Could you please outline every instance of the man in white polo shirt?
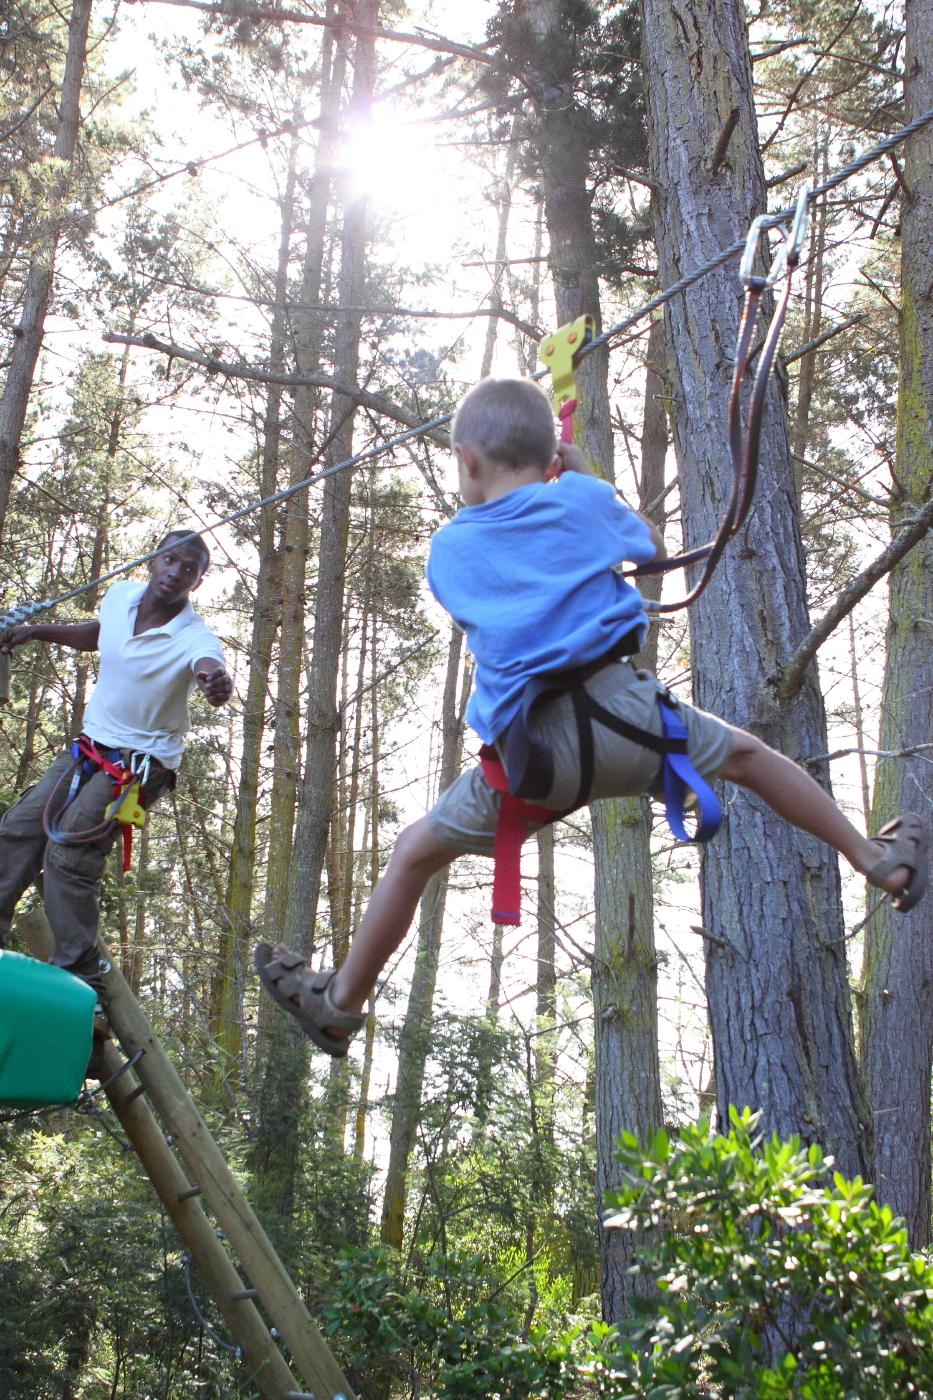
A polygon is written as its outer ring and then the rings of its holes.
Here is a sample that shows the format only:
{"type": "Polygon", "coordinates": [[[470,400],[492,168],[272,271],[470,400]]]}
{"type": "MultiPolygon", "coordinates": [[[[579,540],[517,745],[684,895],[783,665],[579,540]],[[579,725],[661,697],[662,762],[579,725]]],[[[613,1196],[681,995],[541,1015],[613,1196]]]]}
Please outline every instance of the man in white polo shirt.
{"type": "MultiPolygon", "coordinates": [[[[172,531],[161,541],[160,554],[149,563],[149,583],[117,582],[104,595],[96,621],[72,624],[29,624],[13,628],[3,648],[4,652],[33,639],[101,654],[98,681],[84,712],[84,734],[97,751],[140,773],[142,805],[149,810],[164,790],[173,787],[190,721],[187,701],[196,684],[215,708],[229,701],[233,689],[221,645],[191,605],[188,594],[198,586],[211,559],[202,539],[186,531],[172,531]]],[[[44,906],[55,936],[54,963],[100,987],[100,957],[97,947],[100,879],[120,826],[104,814],[114,797],[114,782],[106,772],[68,751],[59,755],[37,784],[21,796],[0,821],[0,947],[8,934],[16,902],[42,871],[44,906]]]]}

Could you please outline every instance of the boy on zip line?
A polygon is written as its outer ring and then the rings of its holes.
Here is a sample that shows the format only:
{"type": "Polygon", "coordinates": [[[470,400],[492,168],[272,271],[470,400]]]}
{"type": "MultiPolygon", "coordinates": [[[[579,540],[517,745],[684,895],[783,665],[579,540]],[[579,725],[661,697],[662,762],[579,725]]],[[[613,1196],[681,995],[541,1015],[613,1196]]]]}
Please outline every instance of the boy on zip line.
{"type": "MultiPolygon", "coordinates": [[[[451,437],[463,507],[432,539],[426,577],[433,593],[466,635],[477,669],[466,718],[484,742],[483,763],[459,776],[425,817],[403,830],[340,968],[315,974],[305,959],[281,945],[260,944],[254,957],[262,983],[278,1005],[295,1017],[313,1042],[332,1056],[343,1057],[381,970],[403,940],[430,877],[464,853],[501,854],[512,862],[513,892],[517,887],[517,850],[525,834],[597,798],[636,795],[684,784],[697,795],[708,835],[718,826],[718,803],[706,784],[718,776],[756,793],[782,818],[831,845],[903,912],[913,908],[928,886],[929,824],[912,812],[891,821],[874,839],[861,835],[822,787],[799,766],[752,735],[669,695],[653,676],[632,662],[648,624],[640,594],[614,570],[622,560],[641,565],[666,554],[658,528],[620,502],[612,486],[592,475],[579,449],[555,441],[553,412],[543,392],[530,380],[486,379],[465,396],[453,422],[451,437]],[[707,823],[707,803],[717,814],[707,823]]],[[[496,909],[497,870],[493,912],[500,922],[517,922],[516,910],[496,909]]]]}

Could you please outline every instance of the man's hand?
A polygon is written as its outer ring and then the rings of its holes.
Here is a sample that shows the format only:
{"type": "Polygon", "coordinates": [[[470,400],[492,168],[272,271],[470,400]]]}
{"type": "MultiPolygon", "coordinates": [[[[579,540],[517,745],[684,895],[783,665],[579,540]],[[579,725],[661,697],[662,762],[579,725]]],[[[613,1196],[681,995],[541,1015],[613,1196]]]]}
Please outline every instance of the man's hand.
{"type": "Polygon", "coordinates": [[[233,692],[233,682],[225,668],[210,661],[202,661],[197,663],[195,675],[203,695],[213,707],[220,707],[229,701],[233,692]]]}
{"type": "Polygon", "coordinates": [[[0,652],[8,654],[16,647],[33,639],[33,628],[26,624],[13,626],[0,645],[0,652]]]}
{"type": "Polygon", "coordinates": [[[556,448],[556,453],[559,460],[559,468],[558,475],[565,471],[570,471],[588,475],[594,475],[583,453],[575,444],[559,442],[556,448]]]}

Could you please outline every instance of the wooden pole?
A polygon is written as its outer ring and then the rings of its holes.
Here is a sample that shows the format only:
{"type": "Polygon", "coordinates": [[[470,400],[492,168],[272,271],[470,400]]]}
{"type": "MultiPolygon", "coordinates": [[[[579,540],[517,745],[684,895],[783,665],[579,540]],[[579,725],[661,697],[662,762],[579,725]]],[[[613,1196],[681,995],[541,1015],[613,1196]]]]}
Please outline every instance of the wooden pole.
{"type": "MultiPolygon", "coordinates": [[[[105,1092],[124,1130],[238,1346],[257,1386],[266,1400],[282,1400],[299,1389],[290,1370],[203,1209],[148,1104],[138,1092],[138,1082],[131,1072],[125,1072],[105,1092]]],[[[125,1061],[112,1040],[101,1047],[105,1078],[114,1075],[125,1061]]]]}
{"type": "Polygon", "coordinates": [[[291,1354],[293,1362],[318,1400],[355,1400],[350,1387],[319,1330],[314,1325],[294,1285],[181,1080],[118,968],[114,967],[104,976],[107,1017],[128,1057],[144,1051],[135,1068],[166,1131],[170,1144],[176,1147],[244,1269],[265,1310],[291,1354]]]}
{"type": "MultiPolygon", "coordinates": [[[[116,1081],[107,1096],[253,1372],[266,1400],[356,1400],[325,1341],[314,1325],[294,1285],[122,974],[115,966],[104,975],[107,1017],[128,1057],[144,1052],[133,1069],[163,1124],[164,1132],[143,1096],[133,1096],[129,1071],[116,1081]],[[198,1200],[203,1195],[277,1331],[312,1393],[296,1389],[291,1373],[251,1298],[235,1297],[246,1290],[198,1200]],[[173,1151],[174,1145],[186,1162],[194,1184],[189,1183],[173,1151]]],[[[43,909],[37,907],[17,919],[17,932],[36,959],[47,962],[54,948],[54,937],[43,909]]],[[[122,1060],[113,1042],[105,1042],[102,1048],[106,1076],[118,1069],[122,1060]]]]}
{"type": "Polygon", "coordinates": [[[9,702],[10,694],[10,658],[9,653],[4,653],[0,652],[0,705],[4,705],[9,702]]]}

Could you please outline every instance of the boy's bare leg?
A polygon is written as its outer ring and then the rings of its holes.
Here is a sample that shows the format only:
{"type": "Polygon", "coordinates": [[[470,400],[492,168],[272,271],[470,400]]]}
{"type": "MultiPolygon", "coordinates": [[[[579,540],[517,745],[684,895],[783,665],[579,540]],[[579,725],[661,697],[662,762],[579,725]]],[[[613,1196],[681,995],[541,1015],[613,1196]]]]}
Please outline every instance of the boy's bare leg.
{"type": "MultiPolygon", "coordinates": [[[[826,791],[797,764],[744,731],[736,730],[736,742],[727,762],[720,772],[720,776],[755,792],[779,815],[795,826],[825,841],[843,855],[856,870],[864,874],[874,865],[885,848],[861,834],[844,815],[826,791]]],[[[909,868],[900,865],[882,883],[887,893],[898,894],[903,890],[910,876],[909,868]]]]}
{"type": "MultiPolygon", "coordinates": [[[[349,953],[330,986],[332,1000],[341,1010],[362,1012],[385,964],[401,943],[412,922],[420,899],[431,876],[449,864],[465,851],[438,839],[425,817],[403,830],[398,838],[385,873],[377,885],[351,942],[349,953]]],[[[347,1033],[335,1029],[332,1033],[339,1038],[347,1033]]],[[[285,949],[277,944],[274,950],[276,956],[285,949]]],[[[306,974],[309,980],[315,975],[309,967],[306,974]]]]}

